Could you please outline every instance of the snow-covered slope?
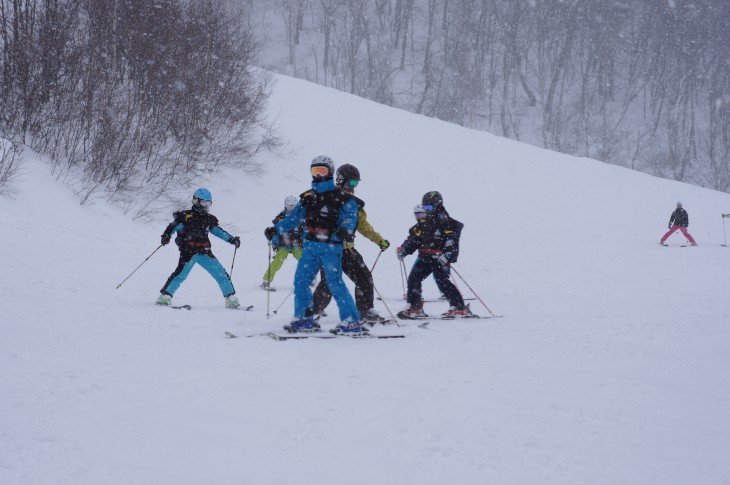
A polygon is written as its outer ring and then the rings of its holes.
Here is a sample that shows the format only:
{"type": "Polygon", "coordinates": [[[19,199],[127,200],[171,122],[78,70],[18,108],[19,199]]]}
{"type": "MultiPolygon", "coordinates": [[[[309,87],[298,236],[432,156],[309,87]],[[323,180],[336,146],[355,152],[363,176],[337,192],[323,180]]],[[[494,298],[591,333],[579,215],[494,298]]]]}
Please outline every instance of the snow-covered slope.
{"type": "MultiPolygon", "coordinates": [[[[42,160],[28,158],[16,198],[0,200],[0,265],[0,484],[481,484],[485,483],[594,484],[717,484],[730,482],[730,377],[728,373],[730,249],[723,247],[722,212],[730,212],[728,195],[551,152],[399,111],[302,81],[279,76],[269,110],[288,139],[287,155],[268,159],[268,173],[257,179],[233,172],[204,182],[214,195],[213,213],[243,241],[232,276],[242,302],[255,305],[255,312],[227,311],[215,283],[198,267],[174,297],[176,302],[193,304],[190,313],[153,306],[157,293],[178,260],[173,245],[158,250],[118,291],[115,286],[155,249],[167,219],[144,225],[105,205],[80,206],[69,191],[50,176],[42,160]],[[268,261],[263,230],[281,208],[285,196],[307,190],[309,160],[320,153],[360,167],[363,180],[356,194],[366,201],[369,220],[394,246],[400,244],[413,221],[412,208],[427,190],[441,190],[451,216],[465,223],[458,271],[501,319],[434,323],[428,331],[404,325],[404,340],[273,341],[262,337],[225,339],[224,330],[244,335],[278,328],[292,317],[291,298],[267,321],[265,308],[278,308],[290,288],[295,263],[289,260],[274,281],[280,291],[269,296],[257,288],[268,261]],[[667,248],[657,245],[677,200],[684,202],[698,246],[681,248],[679,233],[667,248]]],[[[381,257],[374,274],[377,290],[391,298],[403,294],[398,264],[392,248],[381,257]]],[[[214,238],[214,253],[230,268],[234,248],[214,238]]],[[[374,262],[379,249],[361,237],[357,245],[368,263],[374,262]]],[[[431,302],[426,310],[438,314],[446,304],[431,302]]],[[[431,280],[425,281],[426,295],[438,294],[431,280]]],[[[475,313],[488,313],[478,302],[471,302],[475,313]]],[[[394,313],[403,304],[389,301],[394,313]]]]}

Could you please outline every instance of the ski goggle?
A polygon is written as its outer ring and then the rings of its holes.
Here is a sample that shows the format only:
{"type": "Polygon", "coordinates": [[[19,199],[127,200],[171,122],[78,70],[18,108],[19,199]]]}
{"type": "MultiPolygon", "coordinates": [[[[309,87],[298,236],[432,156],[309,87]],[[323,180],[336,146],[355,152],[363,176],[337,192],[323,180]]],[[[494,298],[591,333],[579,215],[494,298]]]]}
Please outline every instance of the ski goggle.
{"type": "Polygon", "coordinates": [[[285,209],[289,212],[293,211],[296,206],[294,205],[287,205],[286,204],[285,209]]]}
{"type": "Polygon", "coordinates": [[[195,204],[204,208],[207,209],[212,205],[212,201],[208,200],[198,199],[200,198],[194,198],[194,202],[195,204]]]}
{"type": "Polygon", "coordinates": [[[423,212],[415,212],[414,214],[416,219],[419,220],[421,220],[425,218],[426,216],[427,215],[423,212]]]}
{"type": "Polygon", "coordinates": [[[324,166],[315,166],[311,167],[311,172],[312,176],[327,176],[330,172],[328,167],[324,166]]]}
{"type": "Polygon", "coordinates": [[[344,185],[346,185],[352,188],[357,187],[359,183],[359,180],[350,180],[344,185]]]}
{"type": "Polygon", "coordinates": [[[434,205],[430,204],[426,205],[423,205],[423,207],[424,211],[429,212],[433,211],[434,209],[434,205]]]}

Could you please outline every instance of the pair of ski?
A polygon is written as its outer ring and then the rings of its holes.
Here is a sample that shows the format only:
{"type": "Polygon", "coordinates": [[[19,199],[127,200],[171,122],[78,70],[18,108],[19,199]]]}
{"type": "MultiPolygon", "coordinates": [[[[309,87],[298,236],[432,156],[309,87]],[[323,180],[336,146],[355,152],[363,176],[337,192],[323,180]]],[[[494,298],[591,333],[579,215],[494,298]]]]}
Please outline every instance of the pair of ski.
{"type": "MultiPolygon", "coordinates": [[[[335,334],[330,332],[293,333],[281,333],[271,331],[259,334],[249,335],[246,337],[252,337],[265,336],[277,341],[312,339],[336,339],[341,338],[364,339],[374,338],[375,339],[390,339],[405,338],[405,335],[400,334],[394,335],[363,334],[355,335],[350,335],[342,333],[335,334]]],[[[238,336],[230,332],[225,332],[226,337],[231,338],[238,338],[238,336]]]]}
{"type": "MultiPolygon", "coordinates": [[[[157,305],[160,306],[172,309],[179,310],[191,310],[192,306],[187,304],[181,305],[157,305]]],[[[253,305],[248,306],[241,306],[233,308],[226,308],[228,309],[246,311],[253,311],[253,305]]]]}
{"type": "Polygon", "coordinates": [[[495,315],[483,316],[472,314],[467,315],[463,316],[442,316],[444,315],[437,316],[427,315],[415,316],[407,314],[405,311],[402,311],[397,313],[398,318],[404,320],[446,320],[450,321],[457,320],[485,319],[492,318],[499,318],[503,315],[495,315]]]}
{"type": "MultiPolygon", "coordinates": [[[[433,298],[423,299],[423,302],[426,303],[449,302],[444,296],[440,298],[433,298]]],[[[406,297],[386,297],[385,299],[389,301],[407,301],[406,297]]],[[[476,300],[476,297],[464,297],[463,300],[468,301],[476,300]]],[[[380,296],[376,298],[380,301],[384,300],[380,296]]]]}

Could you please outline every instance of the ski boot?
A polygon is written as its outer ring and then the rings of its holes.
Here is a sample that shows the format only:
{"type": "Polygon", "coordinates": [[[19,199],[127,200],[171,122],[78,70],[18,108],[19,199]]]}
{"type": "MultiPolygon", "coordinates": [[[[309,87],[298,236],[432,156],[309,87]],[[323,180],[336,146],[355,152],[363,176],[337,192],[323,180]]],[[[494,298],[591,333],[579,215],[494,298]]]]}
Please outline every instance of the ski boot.
{"type": "Polygon", "coordinates": [[[374,308],[371,308],[366,311],[362,313],[364,323],[371,327],[379,323],[387,322],[387,319],[383,317],[382,318],[374,308]]]}
{"type": "Polygon", "coordinates": [[[287,332],[292,333],[310,333],[319,332],[321,329],[320,325],[311,317],[311,316],[293,320],[287,325],[283,327],[287,332]]]}
{"type": "Polygon", "coordinates": [[[470,305],[466,304],[463,308],[459,309],[455,307],[452,307],[446,312],[441,315],[441,318],[447,319],[464,318],[474,318],[477,316],[472,313],[470,309],[470,305]]]}
{"type": "Polygon", "coordinates": [[[429,317],[423,310],[422,308],[409,307],[408,309],[401,311],[397,313],[398,318],[403,319],[411,319],[409,320],[418,319],[424,319],[429,317]]]}
{"type": "Polygon", "coordinates": [[[263,280],[260,286],[263,290],[270,291],[275,291],[274,288],[271,287],[271,283],[269,281],[265,280],[263,280]]]}
{"type": "Polygon", "coordinates": [[[335,328],[330,330],[330,332],[336,335],[353,336],[359,336],[368,335],[369,331],[368,326],[363,325],[364,321],[351,322],[343,321],[338,324],[335,328]]]}
{"type": "Polygon", "coordinates": [[[238,298],[234,295],[236,294],[232,294],[225,297],[225,302],[226,308],[232,309],[236,309],[240,307],[240,304],[238,298]]]}
{"type": "Polygon", "coordinates": [[[157,305],[166,306],[170,306],[172,297],[171,295],[165,293],[161,293],[156,302],[157,305]]]}

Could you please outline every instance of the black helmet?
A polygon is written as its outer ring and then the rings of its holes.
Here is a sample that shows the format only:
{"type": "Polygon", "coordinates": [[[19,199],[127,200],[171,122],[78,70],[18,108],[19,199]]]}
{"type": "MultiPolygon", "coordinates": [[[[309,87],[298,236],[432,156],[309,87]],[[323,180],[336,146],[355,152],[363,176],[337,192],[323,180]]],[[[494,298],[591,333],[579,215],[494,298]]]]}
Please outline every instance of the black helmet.
{"type": "Polygon", "coordinates": [[[336,175],[336,185],[343,188],[354,189],[358,184],[360,180],[360,173],[358,169],[353,165],[349,164],[344,164],[337,168],[336,175]]]}
{"type": "Polygon", "coordinates": [[[422,201],[422,205],[425,211],[428,213],[436,210],[443,206],[443,199],[441,195],[438,191],[430,191],[423,195],[422,201]]]}
{"type": "Polygon", "coordinates": [[[312,174],[313,179],[316,181],[323,181],[332,180],[334,176],[334,169],[335,171],[334,163],[330,157],[321,155],[314,158],[311,163],[310,167],[312,174]],[[320,167],[326,167],[327,169],[325,173],[317,173],[317,169],[320,167]]]}

